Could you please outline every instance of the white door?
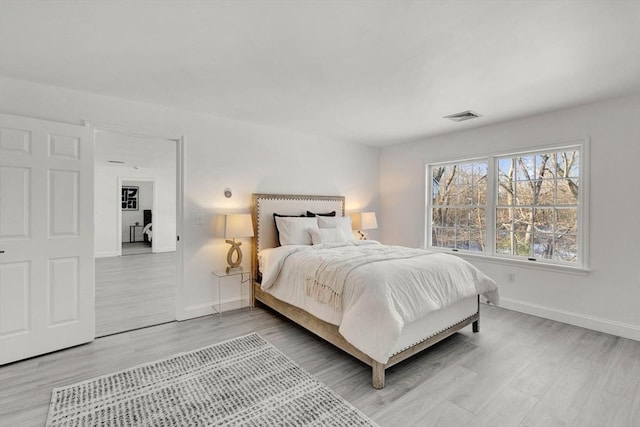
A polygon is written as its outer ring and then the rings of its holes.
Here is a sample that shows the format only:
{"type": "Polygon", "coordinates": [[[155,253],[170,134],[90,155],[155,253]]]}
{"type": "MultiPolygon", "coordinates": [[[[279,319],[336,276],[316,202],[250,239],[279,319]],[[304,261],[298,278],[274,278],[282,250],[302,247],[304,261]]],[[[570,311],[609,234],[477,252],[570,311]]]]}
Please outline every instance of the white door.
{"type": "Polygon", "coordinates": [[[90,129],[79,126],[0,114],[0,364],[6,363],[72,346],[93,340],[95,323],[94,306],[93,185],[93,134],[90,129]]]}

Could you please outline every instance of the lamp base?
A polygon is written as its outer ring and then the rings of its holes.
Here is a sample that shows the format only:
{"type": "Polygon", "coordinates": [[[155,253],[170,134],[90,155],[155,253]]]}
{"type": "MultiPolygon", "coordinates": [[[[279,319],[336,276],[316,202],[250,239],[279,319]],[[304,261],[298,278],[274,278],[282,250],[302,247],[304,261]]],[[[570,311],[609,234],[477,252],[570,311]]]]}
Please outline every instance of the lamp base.
{"type": "Polygon", "coordinates": [[[226,271],[227,274],[234,273],[238,273],[243,272],[243,268],[239,266],[238,267],[234,267],[228,266],[225,271],[226,271]]]}

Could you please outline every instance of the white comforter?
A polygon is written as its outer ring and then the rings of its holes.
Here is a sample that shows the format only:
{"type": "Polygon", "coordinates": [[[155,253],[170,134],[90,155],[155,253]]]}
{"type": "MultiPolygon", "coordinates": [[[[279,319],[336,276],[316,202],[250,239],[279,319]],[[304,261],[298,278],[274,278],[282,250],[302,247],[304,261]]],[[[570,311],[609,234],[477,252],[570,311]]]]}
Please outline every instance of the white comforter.
{"type": "Polygon", "coordinates": [[[303,308],[319,318],[339,326],[339,331],[346,340],[378,362],[386,363],[393,348],[403,330],[404,326],[430,313],[477,294],[483,294],[490,303],[498,304],[499,294],[495,282],[469,263],[458,257],[438,252],[386,246],[373,241],[353,241],[339,245],[285,246],[261,251],[260,262],[262,274],[262,289],[268,290],[278,297],[292,304],[293,295],[305,292],[308,280],[318,276],[318,267],[326,268],[326,261],[333,259],[358,260],[354,262],[347,261],[338,268],[339,273],[334,275],[345,282],[338,287],[342,294],[341,308],[318,302],[307,304],[303,308]],[[376,262],[362,263],[355,253],[374,258],[376,262]],[[389,251],[390,260],[382,260],[378,254],[389,251]]]}

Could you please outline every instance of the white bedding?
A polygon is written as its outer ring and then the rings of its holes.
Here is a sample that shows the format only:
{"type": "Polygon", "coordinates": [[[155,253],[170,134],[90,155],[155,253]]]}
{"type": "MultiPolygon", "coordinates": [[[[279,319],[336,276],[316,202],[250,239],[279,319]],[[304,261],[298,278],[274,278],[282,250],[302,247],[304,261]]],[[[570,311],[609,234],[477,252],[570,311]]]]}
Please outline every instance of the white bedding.
{"type": "Polygon", "coordinates": [[[260,251],[260,265],[262,273],[262,287],[279,299],[302,308],[320,319],[339,326],[339,331],[346,340],[378,362],[386,363],[405,325],[410,323],[432,312],[474,295],[482,294],[492,303],[498,303],[498,290],[495,282],[467,262],[456,256],[427,250],[411,250],[418,252],[408,257],[362,264],[358,261],[338,268],[349,270],[335,276],[344,278],[342,290],[342,310],[321,302],[307,294],[307,278],[317,276],[318,259],[354,259],[353,253],[370,251],[378,253],[388,248],[391,253],[396,247],[385,246],[373,241],[351,241],[342,245],[284,246],[260,251]]]}

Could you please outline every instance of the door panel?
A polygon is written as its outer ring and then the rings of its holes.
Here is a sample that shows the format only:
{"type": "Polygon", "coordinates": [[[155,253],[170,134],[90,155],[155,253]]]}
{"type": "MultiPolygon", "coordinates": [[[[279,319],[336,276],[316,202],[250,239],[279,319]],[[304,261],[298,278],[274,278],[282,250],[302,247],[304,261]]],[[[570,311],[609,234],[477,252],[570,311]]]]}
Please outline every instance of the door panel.
{"type": "Polygon", "coordinates": [[[49,278],[48,282],[49,306],[49,326],[54,326],[78,321],[78,300],[79,294],[78,273],[79,261],[78,257],[49,259],[49,278]]]}
{"type": "Polygon", "coordinates": [[[29,303],[28,299],[29,293],[29,262],[19,262],[15,263],[0,264],[0,283],[4,283],[0,288],[0,338],[12,334],[20,333],[28,331],[29,327],[29,303]]]}
{"type": "Polygon", "coordinates": [[[29,168],[0,166],[0,192],[2,199],[1,204],[11,206],[11,209],[3,210],[0,216],[0,238],[27,238],[29,233],[30,214],[29,210],[30,172],[29,168]]]}
{"type": "Polygon", "coordinates": [[[50,237],[71,236],[77,236],[79,228],[78,221],[79,197],[78,191],[79,173],[75,171],[54,170],[50,170],[49,174],[49,198],[50,202],[49,207],[49,223],[50,237]]]}
{"type": "Polygon", "coordinates": [[[0,252],[0,291],[0,365],[93,340],[95,333],[94,294],[93,201],[93,135],[90,129],[79,126],[0,114],[0,252]]]}

